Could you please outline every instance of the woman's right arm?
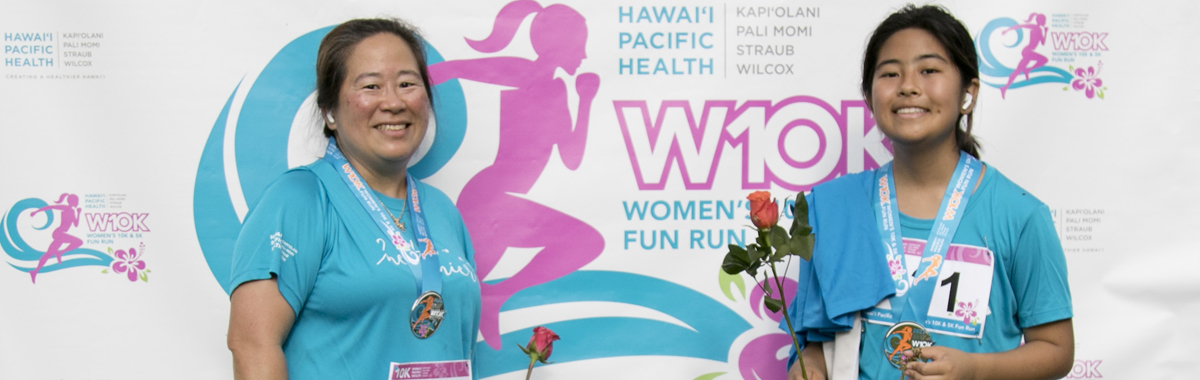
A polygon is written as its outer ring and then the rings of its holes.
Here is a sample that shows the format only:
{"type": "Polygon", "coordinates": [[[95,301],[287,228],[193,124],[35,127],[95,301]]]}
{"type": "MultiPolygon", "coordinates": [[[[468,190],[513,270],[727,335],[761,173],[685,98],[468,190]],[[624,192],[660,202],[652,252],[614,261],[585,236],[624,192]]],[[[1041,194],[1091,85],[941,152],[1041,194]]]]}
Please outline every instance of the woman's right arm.
{"type": "Polygon", "coordinates": [[[233,355],[234,376],[236,380],[287,379],[287,367],[282,348],[283,343],[294,322],[294,312],[279,290],[276,278],[244,282],[234,290],[231,296],[231,310],[227,343],[233,355]]]}

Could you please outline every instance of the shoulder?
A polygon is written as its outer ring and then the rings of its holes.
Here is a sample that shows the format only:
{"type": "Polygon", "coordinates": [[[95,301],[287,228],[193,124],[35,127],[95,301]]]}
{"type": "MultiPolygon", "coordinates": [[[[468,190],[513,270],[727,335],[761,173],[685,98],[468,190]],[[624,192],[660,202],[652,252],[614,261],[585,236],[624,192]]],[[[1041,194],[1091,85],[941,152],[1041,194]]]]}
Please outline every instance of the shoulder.
{"type": "Polygon", "coordinates": [[[301,192],[319,190],[321,187],[320,180],[308,165],[289,170],[279,176],[268,188],[276,191],[293,192],[301,192]]]}
{"type": "Polygon", "coordinates": [[[982,223],[990,228],[993,233],[1007,236],[1012,239],[1018,239],[1026,233],[1047,233],[1055,231],[1049,207],[1031,193],[1009,179],[993,166],[988,165],[986,171],[977,191],[970,199],[964,214],[973,221],[969,223],[982,223]]]}
{"type": "Polygon", "coordinates": [[[827,181],[815,186],[814,190],[825,188],[832,188],[852,186],[869,186],[874,180],[878,170],[881,169],[875,169],[873,170],[866,170],[861,172],[845,174],[834,179],[827,181]]]}
{"type": "Polygon", "coordinates": [[[1005,176],[995,167],[989,164],[979,188],[979,194],[983,196],[990,201],[992,208],[1001,208],[1006,209],[1017,215],[1027,215],[1040,209],[1049,209],[1046,205],[1031,193],[1015,183],[1005,176]]]}
{"type": "Polygon", "coordinates": [[[873,169],[855,173],[846,174],[839,177],[814,186],[812,190],[814,194],[820,194],[824,195],[833,194],[840,196],[865,195],[871,194],[872,188],[878,169],[873,169]]]}
{"type": "Polygon", "coordinates": [[[273,204],[275,208],[289,208],[307,205],[315,206],[322,203],[327,197],[326,189],[317,175],[312,169],[312,165],[292,169],[282,174],[270,183],[259,198],[253,208],[269,207],[273,204]]]}

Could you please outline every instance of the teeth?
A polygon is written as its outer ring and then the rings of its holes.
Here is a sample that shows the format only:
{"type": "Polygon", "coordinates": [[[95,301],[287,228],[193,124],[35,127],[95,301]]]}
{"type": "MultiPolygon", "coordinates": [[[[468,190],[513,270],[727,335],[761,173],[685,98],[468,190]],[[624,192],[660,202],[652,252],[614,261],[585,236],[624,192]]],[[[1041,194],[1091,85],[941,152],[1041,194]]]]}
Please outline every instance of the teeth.
{"type": "Polygon", "coordinates": [[[390,124],[386,125],[381,125],[376,128],[385,131],[397,131],[406,129],[408,126],[408,124],[390,124]]]}
{"type": "Polygon", "coordinates": [[[923,113],[927,111],[921,108],[911,107],[905,107],[907,108],[902,108],[896,111],[896,113],[900,114],[904,114],[923,113]]]}

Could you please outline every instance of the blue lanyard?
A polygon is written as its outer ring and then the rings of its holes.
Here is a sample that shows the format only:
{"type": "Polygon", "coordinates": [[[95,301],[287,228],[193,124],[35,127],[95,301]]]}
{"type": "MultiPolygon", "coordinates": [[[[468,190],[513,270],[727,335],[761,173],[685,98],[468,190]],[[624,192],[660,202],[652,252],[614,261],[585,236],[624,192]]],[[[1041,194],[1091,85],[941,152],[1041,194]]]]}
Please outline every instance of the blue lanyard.
{"type": "Polygon", "coordinates": [[[382,204],[379,203],[353,167],[346,159],[337,147],[336,140],[330,136],[324,159],[341,172],[340,176],[352,192],[356,194],[358,200],[380,229],[389,239],[391,246],[408,265],[413,274],[415,281],[420,284],[419,295],[430,291],[441,293],[442,279],[439,272],[440,264],[437,252],[429,236],[418,196],[417,183],[411,175],[406,176],[409,192],[407,199],[415,223],[417,243],[424,245],[418,257],[407,254],[413,250],[403,242],[403,236],[382,204]]]}
{"type": "Polygon", "coordinates": [[[903,250],[902,237],[898,218],[899,214],[895,191],[894,177],[890,162],[875,172],[878,192],[878,202],[873,202],[878,227],[885,246],[890,268],[896,260],[901,270],[891,274],[897,291],[891,302],[893,316],[899,317],[898,321],[908,320],[920,323],[925,321],[940,269],[951,241],[961,221],[963,212],[972,193],[971,189],[982,169],[982,163],[968,153],[961,152],[954,174],[945,192],[915,275],[908,270],[903,250]]]}

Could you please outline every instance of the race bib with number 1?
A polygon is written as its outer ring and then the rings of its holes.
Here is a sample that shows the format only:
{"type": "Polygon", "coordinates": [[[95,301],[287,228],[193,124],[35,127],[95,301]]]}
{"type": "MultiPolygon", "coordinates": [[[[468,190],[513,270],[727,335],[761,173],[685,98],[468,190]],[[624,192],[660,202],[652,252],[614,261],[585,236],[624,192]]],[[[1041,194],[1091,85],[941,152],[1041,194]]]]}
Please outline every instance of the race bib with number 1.
{"type": "MultiPolygon", "coordinates": [[[[988,307],[993,273],[994,260],[993,253],[986,248],[963,245],[952,244],[948,250],[937,279],[927,313],[927,318],[922,324],[930,332],[969,338],[982,338],[986,317],[990,312],[988,307]]],[[[892,311],[889,297],[864,314],[868,322],[890,326],[899,322],[892,311]]],[[[926,241],[918,239],[903,238],[903,249],[907,268],[917,268],[921,260],[926,241]]]]}

